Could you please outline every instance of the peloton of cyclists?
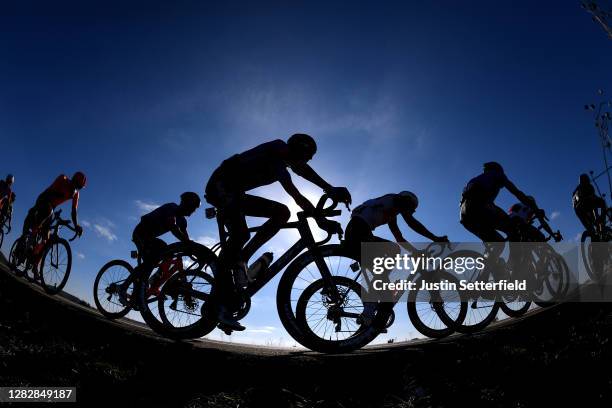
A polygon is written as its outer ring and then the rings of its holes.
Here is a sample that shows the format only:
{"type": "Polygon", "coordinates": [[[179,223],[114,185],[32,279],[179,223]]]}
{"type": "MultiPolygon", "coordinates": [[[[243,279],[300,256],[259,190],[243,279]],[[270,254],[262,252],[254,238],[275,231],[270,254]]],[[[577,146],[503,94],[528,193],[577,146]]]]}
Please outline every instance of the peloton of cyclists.
{"type": "MultiPolygon", "coordinates": [[[[228,233],[228,240],[222,252],[220,261],[225,271],[217,280],[221,292],[225,294],[223,304],[218,306],[218,321],[234,330],[245,330],[232,315],[231,298],[235,296],[231,270],[238,286],[246,286],[248,281],[246,264],[256,251],[275,235],[290,218],[290,212],[287,206],[275,201],[246,193],[255,188],[279,182],[284,189],[306,213],[311,213],[315,210],[313,204],[301,194],[292,181],[288,168],[294,173],[315,184],[337,201],[350,205],[352,197],[345,187],[334,187],[322,178],[307,164],[317,152],[317,146],[315,140],[307,134],[294,134],[287,141],[277,140],[261,144],[249,150],[232,156],[226,160],[214,171],[205,188],[206,200],[218,209],[228,233]],[[251,240],[245,216],[268,218],[251,240]]],[[[322,229],[337,230],[340,225],[332,221],[317,221],[322,229]]]]}

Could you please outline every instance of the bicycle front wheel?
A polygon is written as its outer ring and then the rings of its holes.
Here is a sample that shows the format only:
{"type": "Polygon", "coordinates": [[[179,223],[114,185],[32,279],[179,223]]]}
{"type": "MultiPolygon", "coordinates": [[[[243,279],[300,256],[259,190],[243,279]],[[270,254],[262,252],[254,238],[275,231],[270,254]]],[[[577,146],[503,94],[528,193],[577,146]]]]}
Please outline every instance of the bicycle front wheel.
{"type": "Polygon", "coordinates": [[[214,330],[217,323],[216,319],[207,312],[213,309],[207,303],[211,302],[211,294],[214,284],[213,277],[199,270],[189,270],[174,275],[164,284],[158,297],[158,308],[161,319],[166,328],[166,335],[173,338],[196,338],[204,336],[214,330]]]}
{"type": "MultiPolygon", "coordinates": [[[[162,255],[156,269],[168,264],[179,265],[180,269],[163,283],[159,293],[151,293],[148,278],[153,271],[149,271],[137,280],[135,290],[140,312],[144,320],[152,330],[165,337],[176,339],[196,338],[203,336],[214,329],[214,325],[209,331],[208,308],[195,309],[193,302],[203,305],[201,301],[207,296],[197,290],[205,290],[200,283],[213,281],[207,279],[214,275],[218,270],[217,256],[207,248],[201,245],[192,243],[188,244],[177,243],[168,246],[162,255]],[[196,288],[188,289],[187,278],[196,283],[196,288]],[[189,320],[186,316],[189,311],[189,320]]],[[[164,276],[165,272],[159,271],[158,276],[164,276]]]]}
{"type": "Polygon", "coordinates": [[[25,238],[21,236],[13,243],[9,255],[9,266],[13,272],[19,275],[23,275],[26,271],[27,267],[26,257],[19,253],[25,246],[24,242],[25,238]]]}
{"type": "Polygon", "coordinates": [[[40,264],[41,269],[40,274],[41,282],[43,287],[46,292],[52,295],[59,293],[63,289],[67,282],[71,269],[72,257],[70,245],[66,240],[59,238],[51,240],[45,249],[40,264]]]}
{"type": "Polygon", "coordinates": [[[343,247],[337,244],[321,246],[314,251],[308,251],[301,255],[287,268],[280,281],[277,293],[277,307],[280,319],[284,327],[293,338],[305,347],[315,351],[326,353],[341,353],[353,351],[370,343],[385,327],[389,319],[388,313],[380,313],[374,307],[370,316],[363,316],[364,306],[360,295],[363,288],[357,280],[361,269],[358,259],[343,247]],[[333,286],[328,284],[323,276],[330,272],[333,286]],[[339,295],[339,299],[332,299],[334,291],[339,295]],[[318,324],[313,322],[318,317],[318,324]]]}
{"type": "Polygon", "coordinates": [[[129,304],[125,305],[120,301],[121,291],[125,290],[125,303],[132,295],[134,285],[132,281],[127,288],[123,287],[134,273],[133,267],[127,262],[122,260],[113,260],[104,265],[98,273],[95,279],[93,291],[94,299],[97,308],[101,314],[110,319],[117,319],[125,316],[131,309],[129,304]]]}
{"type": "MultiPolygon", "coordinates": [[[[456,330],[461,333],[470,334],[482,330],[495,320],[500,306],[498,295],[493,294],[481,291],[464,292],[464,300],[467,306],[466,315],[462,323],[457,326],[456,330]]],[[[474,282],[481,281],[483,276],[488,276],[486,281],[494,281],[493,273],[475,268],[464,270],[462,275],[463,279],[468,282],[474,282]]],[[[476,251],[468,250],[458,250],[448,255],[447,258],[471,258],[473,259],[482,258],[482,254],[476,251]]]]}
{"type": "Polygon", "coordinates": [[[413,325],[421,334],[431,338],[443,338],[453,333],[463,322],[467,313],[467,303],[462,300],[462,296],[459,290],[459,280],[449,273],[437,271],[427,276],[421,275],[415,282],[417,290],[411,290],[408,295],[407,308],[408,314],[413,325]],[[437,284],[448,289],[434,290],[421,290],[424,282],[437,284]]]}

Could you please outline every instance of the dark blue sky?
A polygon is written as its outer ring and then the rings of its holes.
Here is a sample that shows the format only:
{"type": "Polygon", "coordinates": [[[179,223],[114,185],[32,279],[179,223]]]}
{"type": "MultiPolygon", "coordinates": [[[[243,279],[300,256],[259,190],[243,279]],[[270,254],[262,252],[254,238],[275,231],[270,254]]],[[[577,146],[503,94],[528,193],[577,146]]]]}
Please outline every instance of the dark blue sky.
{"type": "MultiPolygon", "coordinates": [[[[82,195],[81,218],[87,222],[86,235],[72,247],[80,254],[69,289],[89,298],[95,271],[109,259],[129,256],[131,230],[141,212],[153,205],[175,200],[184,189],[200,192],[212,171],[224,158],[259,143],[303,131],[317,137],[320,147],[312,165],[332,183],[349,187],[357,203],[384,193],[408,189],[415,191],[422,201],[417,214],[434,232],[448,234],[453,240],[474,240],[458,223],[458,199],[464,183],[478,172],[484,160],[502,161],[511,179],[526,192],[534,195],[549,213],[556,212],[554,223],[571,240],[581,231],[572,210],[570,196],[580,172],[601,168],[599,147],[591,118],[581,106],[595,100],[598,87],[611,90],[612,43],[575,1],[551,2],[384,2],[164,2],[19,2],[19,6],[0,4],[0,138],[3,154],[0,172],[13,172],[17,178],[16,222],[18,226],[39,193],[61,172],[86,171],[91,183],[82,195]]],[[[266,288],[247,322],[253,331],[244,335],[243,341],[262,341],[283,336],[272,305],[275,287],[266,288]]],[[[192,235],[206,242],[215,237],[215,225],[198,212],[189,223],[192,235]]],[[[260,192],[288,203],[288,197],[275,185],[260,192]]],[[[270,244],[272,248],[285,248],[293,236],[280,236],[270,244]]],[[[317,198],[317,188],[302,183],[309,197],[317,198]]],[[[499,203],[507,208],[514,200],[502,193],[499,203]]],[[[393,336],[408,337],[406,324],[393,336]]]]}

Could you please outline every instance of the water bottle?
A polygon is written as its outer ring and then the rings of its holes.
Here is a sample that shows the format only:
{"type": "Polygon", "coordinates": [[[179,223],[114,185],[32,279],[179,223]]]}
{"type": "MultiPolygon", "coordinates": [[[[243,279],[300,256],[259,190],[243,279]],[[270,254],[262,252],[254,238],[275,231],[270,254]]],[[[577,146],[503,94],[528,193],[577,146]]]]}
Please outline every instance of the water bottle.
{"type": "Polygon", "coordinates": [[[266,252],[255,261],[249,268],[247,272],[248,278],[250,282],[256,281],[257,276],[267,269],[272,262],[273,258],[273,254],[270,252],[266,252]]]}

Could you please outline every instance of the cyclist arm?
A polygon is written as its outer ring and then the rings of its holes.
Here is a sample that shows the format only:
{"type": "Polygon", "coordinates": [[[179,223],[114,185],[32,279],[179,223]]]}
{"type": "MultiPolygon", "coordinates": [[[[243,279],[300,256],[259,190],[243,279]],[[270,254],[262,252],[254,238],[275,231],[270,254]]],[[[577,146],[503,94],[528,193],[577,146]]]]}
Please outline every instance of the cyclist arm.
{"type": "Polygon", "coordinates": [[[307,163],[302,163],[298,164],[292,164],[291,168],[294,173],[316,185],[325,191],[329,190],[333,187],[316,173],[307,163]]]}
{"type": "Polygon", "coordinates": [[[404,220],[410,228],[419,234],[435,242],[441,241],[445,240],[445,237],[439,237],[431,232],[420,222],[411,214],[407,212],[401,212],[402,216],[404,220]]]}
{"type": "Polygon", "coordinates": [[[397,219],[395,218],[387,224],[394,238],[398,244],[406,249],[412,253],[418,250],[408,242],[403,236],[399,227],[397,223],[397,219]]]}
{"type": "Polygon", "coordinates": [[[538,210],[536,203],[528,198],[527,195],[517,188],[510,180],[506,179],[504,186],[511,193],[522,203],[526,205],[536,211],[538,210]]]}
{"type": "Polygon", "coordinates": [[[295,185],[292,181],[290,175],[287,173],[285,177],[281,178],[280,182],[285,191],[291,196],[298,205],[302,209],[307,212],[312,213],[314,212],[314,207],[312,203],[305,197],[301,194],[295,185]]]}
{"type": "Polygon", "coordinates": [[[176,219],[177,218],[173,218],[171,222],[172,224],[170,228],[170,232],[180,241],[183,242],[187,242],[191,241],[189,236],[186,228],[182,228],[177,224],[176,219]]]}
{"type": "Polygon", "coordinates": [[[78,223],[78,208],[79,198],[79,194],[77,191],[73,197],[72,204],[71,217],[73,224],[74,225],[76,229],[80,229],[80,227],[78,223]]]}

